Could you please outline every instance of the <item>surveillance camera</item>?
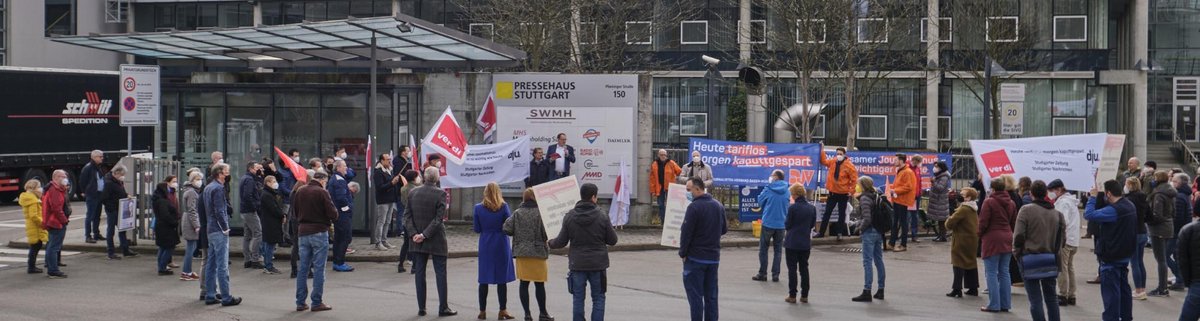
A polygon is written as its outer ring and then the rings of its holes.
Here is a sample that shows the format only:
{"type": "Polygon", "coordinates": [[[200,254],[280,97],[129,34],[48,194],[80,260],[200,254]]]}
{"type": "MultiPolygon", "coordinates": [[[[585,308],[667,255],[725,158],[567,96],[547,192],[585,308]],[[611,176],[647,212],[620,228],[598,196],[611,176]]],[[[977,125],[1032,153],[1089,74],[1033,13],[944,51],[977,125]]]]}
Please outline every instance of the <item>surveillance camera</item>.
{"type": "Polygon", "coordinates": [[[703,60],[708,64],[712,65],[716,65],[720,63],[720,59],[714,58],[706,55],[702,55],[702,60],[703,60]]]}

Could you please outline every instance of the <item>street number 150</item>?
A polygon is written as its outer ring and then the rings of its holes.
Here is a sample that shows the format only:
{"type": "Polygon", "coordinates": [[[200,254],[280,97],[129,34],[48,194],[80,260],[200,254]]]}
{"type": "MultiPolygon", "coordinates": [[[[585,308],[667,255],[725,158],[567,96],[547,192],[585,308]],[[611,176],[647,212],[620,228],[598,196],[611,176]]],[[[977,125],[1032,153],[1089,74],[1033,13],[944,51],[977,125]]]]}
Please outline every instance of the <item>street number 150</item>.
{"type": "Polygon", "coordinates": [[[617,90],[619,91],[613,91],[613,94],[614,98],[624,98],[626,95],[625,91],[617,90]]]}

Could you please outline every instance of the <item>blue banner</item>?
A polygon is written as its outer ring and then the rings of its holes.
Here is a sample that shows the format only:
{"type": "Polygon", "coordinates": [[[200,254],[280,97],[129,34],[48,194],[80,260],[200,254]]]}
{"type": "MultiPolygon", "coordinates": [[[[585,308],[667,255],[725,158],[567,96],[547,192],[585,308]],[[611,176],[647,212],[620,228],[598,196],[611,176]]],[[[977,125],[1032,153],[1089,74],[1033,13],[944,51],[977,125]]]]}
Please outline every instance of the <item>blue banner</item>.
{"type": "Polygon", "coordinates": [[[758,195],[762,192],[762,186],[743,186],[739,188],[739,222],[749,222],[757,220],[762,217],[762,210],[757,200],[758,195]]]}
{"type": "MultiPolygon", "coordinates": [[[[856,168],[860,176],[869,176],[873,179],[876,186],[881,189],[888,183],[895,180],[896,170],[894,165],[896,152],[852,151],[846,154],[849,159],[856,168]]],[[[952,170],[952,154],[926,153],[906,153],[910,157],[914,155],[921,155],[923,159],[919,178],[922,185],[922,190],[930,188],[934,170],[934,163],[941,161],[946,162],[948,170],[952,170]]],[[[824,187],[828,173],[826,168],[821,166],[817,181],[818,186],[824,187]]],[[[825,151],[827,157],[832,158],[836,156],[836,151],[825,151]]]]}
{"type": "Polygon", "coordinates": [[[777,169],[784,170],[786,178],[790,183],[800,183],[809,188],[815,187],[817,169],[821,166],[817,157],[821,146],[817,144],[788,144],[740,142],[691,138],[689,142],[689,152],[699,151],[703,162],[713,167],[714,184],[728,186],[759,186],[768,184],[770,174],[777,169]]]}

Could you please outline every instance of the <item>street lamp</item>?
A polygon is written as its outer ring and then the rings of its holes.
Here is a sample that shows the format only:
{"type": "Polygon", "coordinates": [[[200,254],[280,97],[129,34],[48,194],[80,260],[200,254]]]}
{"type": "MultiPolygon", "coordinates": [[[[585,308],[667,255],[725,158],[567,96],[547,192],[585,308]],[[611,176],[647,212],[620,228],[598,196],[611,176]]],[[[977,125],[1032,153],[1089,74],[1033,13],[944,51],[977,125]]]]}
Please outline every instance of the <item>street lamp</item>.
{"type": "MultiPolygon", "coordinates": [[[[717,97],[716,88],[717,83],[724,81],[717,67],[721,60],[707,55],[702,55],[701,58],[707,66],[707,71],[705,75],[707,96],[706,103],[708,113],[721,114],[714,111],[716,104],[717,97]]],[[[714,128],[713,133],[715,134],[720,132],[720,129],[714,128]]]]}
{"type": "Polygon", "coordinates": [[[992,122],[991,117],[990,117],[992,104],[991,102],[992,98],[991,91],[992,93],[991,82],[993,73],[1005,74],[1007,71],[997,63],[989,56],[985,56],[985,66],[983,102],[983,116],[984,124],[983,128],[984,134],[981,139],[991,139],[992,128],[991,130],[992,122]]]}

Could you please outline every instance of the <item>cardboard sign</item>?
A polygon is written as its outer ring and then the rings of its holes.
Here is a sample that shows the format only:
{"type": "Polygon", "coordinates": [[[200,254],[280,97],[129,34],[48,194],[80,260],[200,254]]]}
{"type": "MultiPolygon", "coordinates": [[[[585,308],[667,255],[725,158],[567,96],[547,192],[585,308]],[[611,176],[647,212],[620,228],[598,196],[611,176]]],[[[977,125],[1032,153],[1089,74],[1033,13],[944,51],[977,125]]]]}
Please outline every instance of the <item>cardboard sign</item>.
{"type": "Polygon", "coordinates": [[[691,203],[687,199],[686,186],[672,183],[669,186],[666,199],[666,208],[661,241],[660,245],[678,248],[680,246],[681,228],[685,217],[687,206],[691,203]]]}
{"type": "Polygon", "coordinates": [[[533,190],[547,235],[552,238],[558,235],[562,227],[565,216],[581,199],[578,185],[575,176],[571,175],[560,179],[534,186],[533,190]]]}

